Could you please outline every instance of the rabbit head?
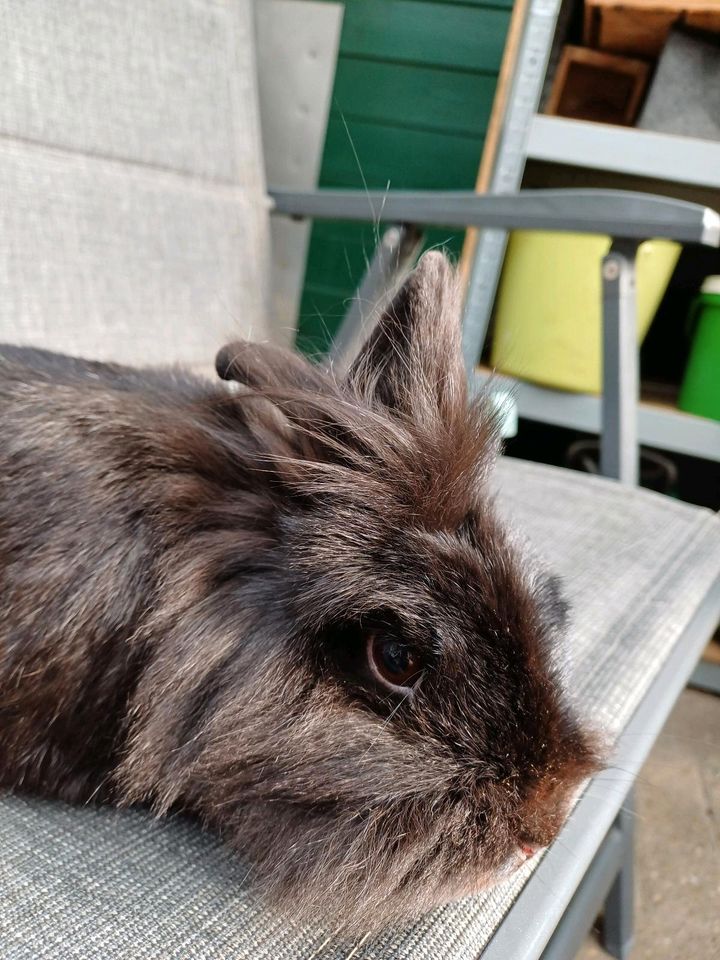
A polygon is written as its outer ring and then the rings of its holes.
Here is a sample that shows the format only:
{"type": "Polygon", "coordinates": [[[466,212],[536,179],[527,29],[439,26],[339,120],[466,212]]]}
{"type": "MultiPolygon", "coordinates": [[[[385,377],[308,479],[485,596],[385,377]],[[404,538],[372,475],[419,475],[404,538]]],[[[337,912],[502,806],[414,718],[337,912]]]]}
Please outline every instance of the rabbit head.
{"type": "Polygon", "coordinates": [[[118,780],[125,799],[149,798],[161,812],[178,803],[199,812],[249,858],[258,885],[286,910],[365,932],[415,915],[431,906],[493,883],[556,837],[577,787],[599,764],[595,739],[574,713],[562,689],[556,651],[566,612],[554,581],[535,565],[495,516],[486,478],[498,450],[496,422],[483,399],[470,399],[460,353],[458,281],[442,254],[427,253],[386,311],[348,374],[341,380],[289,352],[247,343],[231,344],[217,356],[219,374],[242,385],[225,402],[228,455],[237,460],[237,489],[218,497],[199,548],[173,571],[180,601],[167,617],[135,699],[133,731],[118,780]]]}

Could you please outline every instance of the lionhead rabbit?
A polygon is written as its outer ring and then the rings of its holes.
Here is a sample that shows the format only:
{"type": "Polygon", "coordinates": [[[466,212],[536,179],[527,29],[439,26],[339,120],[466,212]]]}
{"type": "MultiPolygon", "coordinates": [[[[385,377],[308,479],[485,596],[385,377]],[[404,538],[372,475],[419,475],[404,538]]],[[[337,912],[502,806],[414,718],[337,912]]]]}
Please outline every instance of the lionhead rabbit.
{"type": "Polygon", "coordinates": [[[596,743],[565,700],[556,669],[555,646],[565,612],[552,579],[535,569],[495,518],[485,479],[497,451],[494,424],[482,402],[470,402],[461,361],[456,281],[444,257],[427,253],[383,317],[347,377],[341,380],[287,351],[249,343],[232,343],[217,358],[218,373],[242,386],[206,382],[177,371],[141,371],[13,347],[3,348],[0,369],[2,416],[0,537],[3,614],[0,624],[0,784],[75,801],[147,802],[159,813],[178,808],[196,813],[249,858],[259,886],[282,907],[356,930],[371,930],[497,880],[555,837],[577,785],[597,767],[596,743]]]}

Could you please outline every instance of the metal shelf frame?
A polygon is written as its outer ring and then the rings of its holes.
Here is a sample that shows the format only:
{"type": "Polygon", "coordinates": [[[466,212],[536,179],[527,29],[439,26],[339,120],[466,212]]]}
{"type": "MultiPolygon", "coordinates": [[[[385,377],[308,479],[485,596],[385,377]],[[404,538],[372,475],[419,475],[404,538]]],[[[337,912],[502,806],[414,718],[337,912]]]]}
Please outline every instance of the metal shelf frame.
{"type": "Polygon", "coordinates": [[[675,135],[552,116],[535,115],[531,122],[527,147],[527,158],[536,160],[660,180],[670,183],[678,183],[720,189],[720,143],[675,135]]]}
{"type": "MultiPolygon", "coordinates": [[[[527,143],[531,122],[538,109],[557,24],[563,0],[528,0],[509,94],[503,112],[498,147],[488,186],[488,195],[509,195],[520,190],[527,157],[527,143]]],[[[467,369],[471,371],[480,356],[493,306],[506,249],[509,224],[497,228],[488,223],[478,234],[466,295],[463,328],[463,353],[467,369]]]]}

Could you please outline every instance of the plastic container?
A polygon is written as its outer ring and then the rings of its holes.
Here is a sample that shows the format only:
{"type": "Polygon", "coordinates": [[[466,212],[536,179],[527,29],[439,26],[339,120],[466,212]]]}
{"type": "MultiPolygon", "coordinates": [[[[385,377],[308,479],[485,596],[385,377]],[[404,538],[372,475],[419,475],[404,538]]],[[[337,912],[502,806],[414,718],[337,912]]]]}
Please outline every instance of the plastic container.
{"type": "MultiPolygon", "coordinates": [[[[550,387],[596,394],[601,390],[601,260],[610,249],[610,238],[606,236],[543,232],[516,231],[511,235],[499,290],[491,362],[497,370],[550,387]]],[[[681,248],[677,243],[664,240],[651,240],[640,245],[637,258],[637,291],[638,343],[643,341],[675,267],[681,248]]]]}
{"type": "Polygon", "coordinates": [[[697,415],[720,420],[720,276],[709,276],[703,283],[700,294],[693,303],[688,320],[696,328],[678,402],[680,409],[697,415]]]}

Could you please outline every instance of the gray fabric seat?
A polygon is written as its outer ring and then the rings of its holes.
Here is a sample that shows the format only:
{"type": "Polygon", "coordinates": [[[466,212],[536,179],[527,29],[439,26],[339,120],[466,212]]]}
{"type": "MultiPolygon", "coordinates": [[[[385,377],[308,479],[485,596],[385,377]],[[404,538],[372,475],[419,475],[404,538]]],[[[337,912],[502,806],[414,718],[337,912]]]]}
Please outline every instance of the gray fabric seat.
{"type": "MultiPolygon", "coordinates": [[[[530,874],[530,869],[496,890],[441,909],[405,930],[388,934],[373,942],[345,943],[331,931],[303,929],[272,914],[253,894],[246,865],[226,854],[217,839],[184,820],[154,821],[140,812],[66,807],[60,804],[14,796],[0,800],[0,952],[1,960],[106,960],[163,958],[221,960],[321,960],[395,958],[463,960],[478,957],[530,874]]],[[[614,738],[622,730],[720,571],[720,520],[712,513],[640,490],[631,491],[612,482],[507,459],[500,464],[495,479],[503,511],[564,578],[573,606],[568,655],[571,685],[583,706],[614,738]]]]}

